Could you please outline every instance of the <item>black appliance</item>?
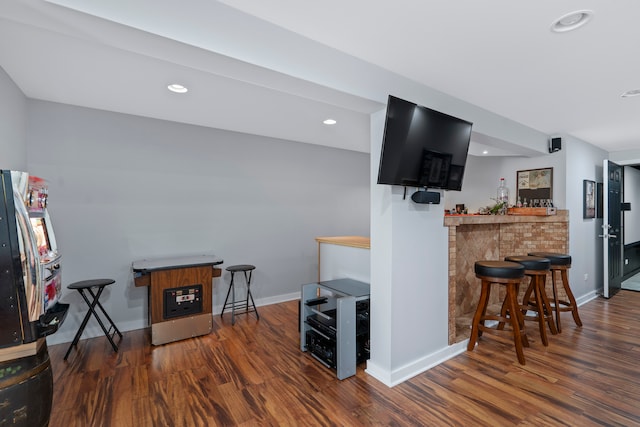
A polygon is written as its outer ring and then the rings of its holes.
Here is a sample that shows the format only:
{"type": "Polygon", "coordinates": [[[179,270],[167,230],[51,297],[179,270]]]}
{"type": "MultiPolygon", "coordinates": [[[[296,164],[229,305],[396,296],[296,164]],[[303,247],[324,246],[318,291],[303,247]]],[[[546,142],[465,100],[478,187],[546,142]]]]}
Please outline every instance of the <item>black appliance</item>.
{"type": "Polygon", "coordinates": [[[389,95],[386,116],[385,128],[377,183],[403,186],[407,187],[430,188],[461,191],[472,128],[472,123],[420,105],[389,95]]]}

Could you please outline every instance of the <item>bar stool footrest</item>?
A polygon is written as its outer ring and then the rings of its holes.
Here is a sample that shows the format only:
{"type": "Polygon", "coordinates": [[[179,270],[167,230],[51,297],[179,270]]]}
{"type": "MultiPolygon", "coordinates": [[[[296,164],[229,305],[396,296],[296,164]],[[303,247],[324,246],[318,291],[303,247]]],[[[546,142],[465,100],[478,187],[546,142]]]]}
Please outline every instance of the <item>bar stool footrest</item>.
{"type": "Polygon", "coordinates": [[[243,300],[241,301],[237,301],[234,303],[227,303],[223,308],[221,315],[227,310],[233,310],[237,314],[242,314],[248,312],[257,312],[257,309],[250,300],[247,309],[247,300],[243,300]]]}

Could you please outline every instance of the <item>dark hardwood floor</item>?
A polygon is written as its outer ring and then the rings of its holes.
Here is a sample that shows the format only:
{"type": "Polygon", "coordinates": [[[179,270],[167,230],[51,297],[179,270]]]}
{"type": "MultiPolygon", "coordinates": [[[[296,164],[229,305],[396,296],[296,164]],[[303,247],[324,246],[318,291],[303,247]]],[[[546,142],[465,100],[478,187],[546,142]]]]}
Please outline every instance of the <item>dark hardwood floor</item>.
{"type": "Polygon", "coordinates": [[[261,318],[243,316],[231,327],[230,317],[214,316],[214,330],[210,335],[155,347],[151,345],[148,329],[125,333],[118,353],[114,353],[104,337],[82,340],[66,362],[62,360],[68,344],[50,346],[55,392],[50,426],[54,427],[95,426],[149,426],[284,425],[303,426],[326,425],[347,426],[370,425],[417,426],[455,425],[466,426],[541,426],[640,425],[640,292],[623,291],[609,300],[599,298],[579,307],[584,326],[577,329],[569,313],[563,313],[563,333],[550,337],[550,347],[542,347],[535,327],[528,326],[531,347],[525,349],[526,366],[518,365],[513,347],[483,338],[473,352],[466,352],[393,388],[389,388],[365,373],[362,365],[354,377],[339,382],[332,372],[299,350],[297,301],[259,307],[261,318]]]}

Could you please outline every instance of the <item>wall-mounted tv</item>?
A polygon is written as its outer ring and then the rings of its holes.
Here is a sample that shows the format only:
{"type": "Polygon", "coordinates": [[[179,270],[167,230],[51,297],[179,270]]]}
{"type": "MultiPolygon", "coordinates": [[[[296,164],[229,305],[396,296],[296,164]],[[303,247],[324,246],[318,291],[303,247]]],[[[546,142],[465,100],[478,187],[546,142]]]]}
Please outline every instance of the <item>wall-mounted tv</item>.
{"type": "Polygon", "coordinates": [[[377,184],[385,184],[461,191],[471,134],[472,123],[420,105],[389,95],[386,113],[386,119],[377,184]]]}

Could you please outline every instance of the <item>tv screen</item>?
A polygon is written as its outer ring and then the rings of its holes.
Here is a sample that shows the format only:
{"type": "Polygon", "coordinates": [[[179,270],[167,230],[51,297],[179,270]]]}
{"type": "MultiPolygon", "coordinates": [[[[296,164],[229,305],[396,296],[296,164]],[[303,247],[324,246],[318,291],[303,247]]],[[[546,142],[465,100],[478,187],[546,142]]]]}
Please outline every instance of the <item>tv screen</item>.
{"type": "Polygon", "coordinates": [[[461,191],[472,127],[472,123],[390,95],[388,100],[384,133],[378,178],[378,184],[385,184],[461,191]]]}

